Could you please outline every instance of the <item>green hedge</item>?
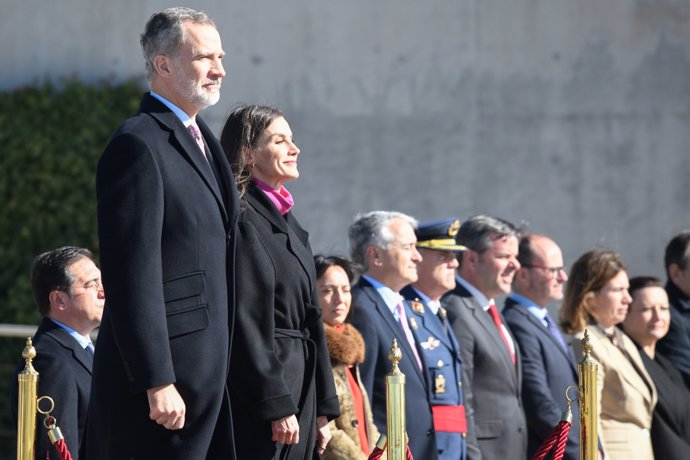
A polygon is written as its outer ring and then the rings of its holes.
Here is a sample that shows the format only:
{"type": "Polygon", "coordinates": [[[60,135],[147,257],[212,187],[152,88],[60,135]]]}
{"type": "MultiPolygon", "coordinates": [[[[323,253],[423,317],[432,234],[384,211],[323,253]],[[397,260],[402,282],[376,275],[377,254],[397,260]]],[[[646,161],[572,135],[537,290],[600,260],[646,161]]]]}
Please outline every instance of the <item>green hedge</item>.
{"type": "MultiPolygon", "coordinates": [[[[47,83],[0,94],[0,264],[0,323],[38,324],[39,317],[32,301],[29,276],[32,260],[39,253],[64,245],[75,245],[89,248],[98,256],[96,219],[95,170],[100,155],[113,132],[122,121],[136,112],[143,90],[142,84],[132,81],[120,84],[103,83],[92,85],[68,80],[59,86],[47,83]]],[[[9,439],[12,428],[9,417],[7,385],[20,354],[23,341],[0,339],[0,446],[14,445],[14,439],[9,439]]],[[[8,451],[2,448],[0,458],[15,458],[14,448],[8,451]]]]}

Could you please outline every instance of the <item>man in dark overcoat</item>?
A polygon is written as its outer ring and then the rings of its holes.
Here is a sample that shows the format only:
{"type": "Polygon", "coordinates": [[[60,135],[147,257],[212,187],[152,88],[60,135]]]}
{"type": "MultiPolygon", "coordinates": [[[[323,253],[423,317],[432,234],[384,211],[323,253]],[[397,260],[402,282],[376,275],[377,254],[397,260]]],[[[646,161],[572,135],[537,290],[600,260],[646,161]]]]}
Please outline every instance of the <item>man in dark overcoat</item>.
{"type": "Polygon", "coordinates": [[[144,96],[138,113],[117,130],[102,156],[97,171],[98,224],[104,287],[112,293],[106,305],[94,363],[92,393],[84,449],[85,457],[92,460],[165,458],[179,459],[234,458],[229,400],[226,382],[232,326],[233,230],[238,208],[238,198],[229,165],[216,138],[197,113],[218,101],[221,82],[225,72],[221,62],[224,54],[216,26],[206,14],[183,7],[163,10],[150,17],[141,39],[151,91],[144,96]]]}

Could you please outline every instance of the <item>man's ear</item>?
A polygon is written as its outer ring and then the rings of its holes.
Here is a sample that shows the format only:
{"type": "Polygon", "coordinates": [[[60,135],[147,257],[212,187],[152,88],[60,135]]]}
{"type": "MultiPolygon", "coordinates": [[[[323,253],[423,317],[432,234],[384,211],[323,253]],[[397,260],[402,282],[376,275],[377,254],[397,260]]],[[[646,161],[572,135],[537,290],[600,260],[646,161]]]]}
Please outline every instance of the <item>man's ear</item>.
{"type": "Polygon", "coordinates": [[[155,69],[158,74],[166,78],[171,75],[170,63],[168,57],[162,55],[158,55],[153,59],[153,64],[155,69]]]}
{"type": "Polygon", "coordinates": [[[63,310],[66,308],[65,299],[66,293],[58,290],[54,290],[49,293],[49,298],[51,310],[55,309],[56,310],[63,310]]]}
{"type": "Polygon", "coordinates": [[[463,253],[463,265],[467,264],[468,265],[472,267],[476,266],[479,260],[479,253],[473,250],[469,249],[463,253]]]}
{"type": "Polygon", "coordinates": [[[367,247],[366,252],[367,259],[370,266],[372,265],[379,268],[382,264],[381,255],[381,250],[378,246],[371,245],[367,247]]]}
{"type": "Polygon", "coordinates": [[[522,283],[526,282],[526,281],[529,276],[529,273],[528,275],[529,270],[526,268],[521,267],[521,268],[516,271],[515,275],[514,275],[518,282],[522,283]]]}

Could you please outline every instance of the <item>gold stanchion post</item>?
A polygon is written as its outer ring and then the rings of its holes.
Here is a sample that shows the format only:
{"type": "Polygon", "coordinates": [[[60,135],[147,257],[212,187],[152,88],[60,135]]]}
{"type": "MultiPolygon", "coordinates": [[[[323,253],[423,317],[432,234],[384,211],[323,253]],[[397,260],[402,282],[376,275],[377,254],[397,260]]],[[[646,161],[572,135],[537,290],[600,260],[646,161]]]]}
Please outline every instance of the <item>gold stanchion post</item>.
{"type": "Polygon", "coordinates": [[[32,362],[36,355],[36,351],[32,344],[32,339],[28,337],[21,356],[25,359],[25,367],[18,375],[19,388],[18,395],[18,420],[17,443],[17,460],[34,460],[36,426],[37,400],[37,386],[39,377],[38,373],[34,368],[32,362]]]}
{"type": "Polygon", "coordinates": [[[393,339],[392,345],[387,358],[392,362],[392,370],[386,377],[387,424],[387,460],[405,460],[407,443],[406,428],[405,397],[405,376],[398,367],[398,364],[402,358],[402,352],[398,346],[397,340],[393,339]]]}
{"type": "Polygon", "coordinates": [[[597,381],[598,363],[591,356],[592,346],[590,342],[588,331],[585,329],[582,344],[584,355],[583,359],[579,364],[579,388],[580,410],[580,460],[597,460],[598,456],[598,415],[599,411],[597,393],[597,381]]]}

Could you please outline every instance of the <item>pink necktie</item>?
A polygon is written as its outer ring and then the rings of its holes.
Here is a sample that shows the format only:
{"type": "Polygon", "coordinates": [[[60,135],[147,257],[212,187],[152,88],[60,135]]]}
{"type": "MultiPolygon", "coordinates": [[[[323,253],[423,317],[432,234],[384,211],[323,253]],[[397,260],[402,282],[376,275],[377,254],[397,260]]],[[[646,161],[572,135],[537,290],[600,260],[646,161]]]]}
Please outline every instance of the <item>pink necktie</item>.
{"type": "Polygon", "coordinates": [[[202,153],[206,158],[204,142],[199,129],[195,121],[192,122],[187,128],[190,133],[195,140],[200,149],[202,153]]]}
{"type": "Polygon", "coordinates": [[[488,313],[489,313],[501,336],[508,350],[512,360],[513,364],[516,364],[516,357],[511,347],[507,336],[506,335],[502,326],[503,324],[498,311],[492,299],[489,305],[488,313]]]}
{"type": "Polygon", "coordinates": [[[416,348],[414,337],[412,331],[410,330],[405,310],[401,301],[396,306],[396,312],[398,316],[398,321],[415,356],[418,365],[420,369],[423,369],[422,363],[416,348]]]}

